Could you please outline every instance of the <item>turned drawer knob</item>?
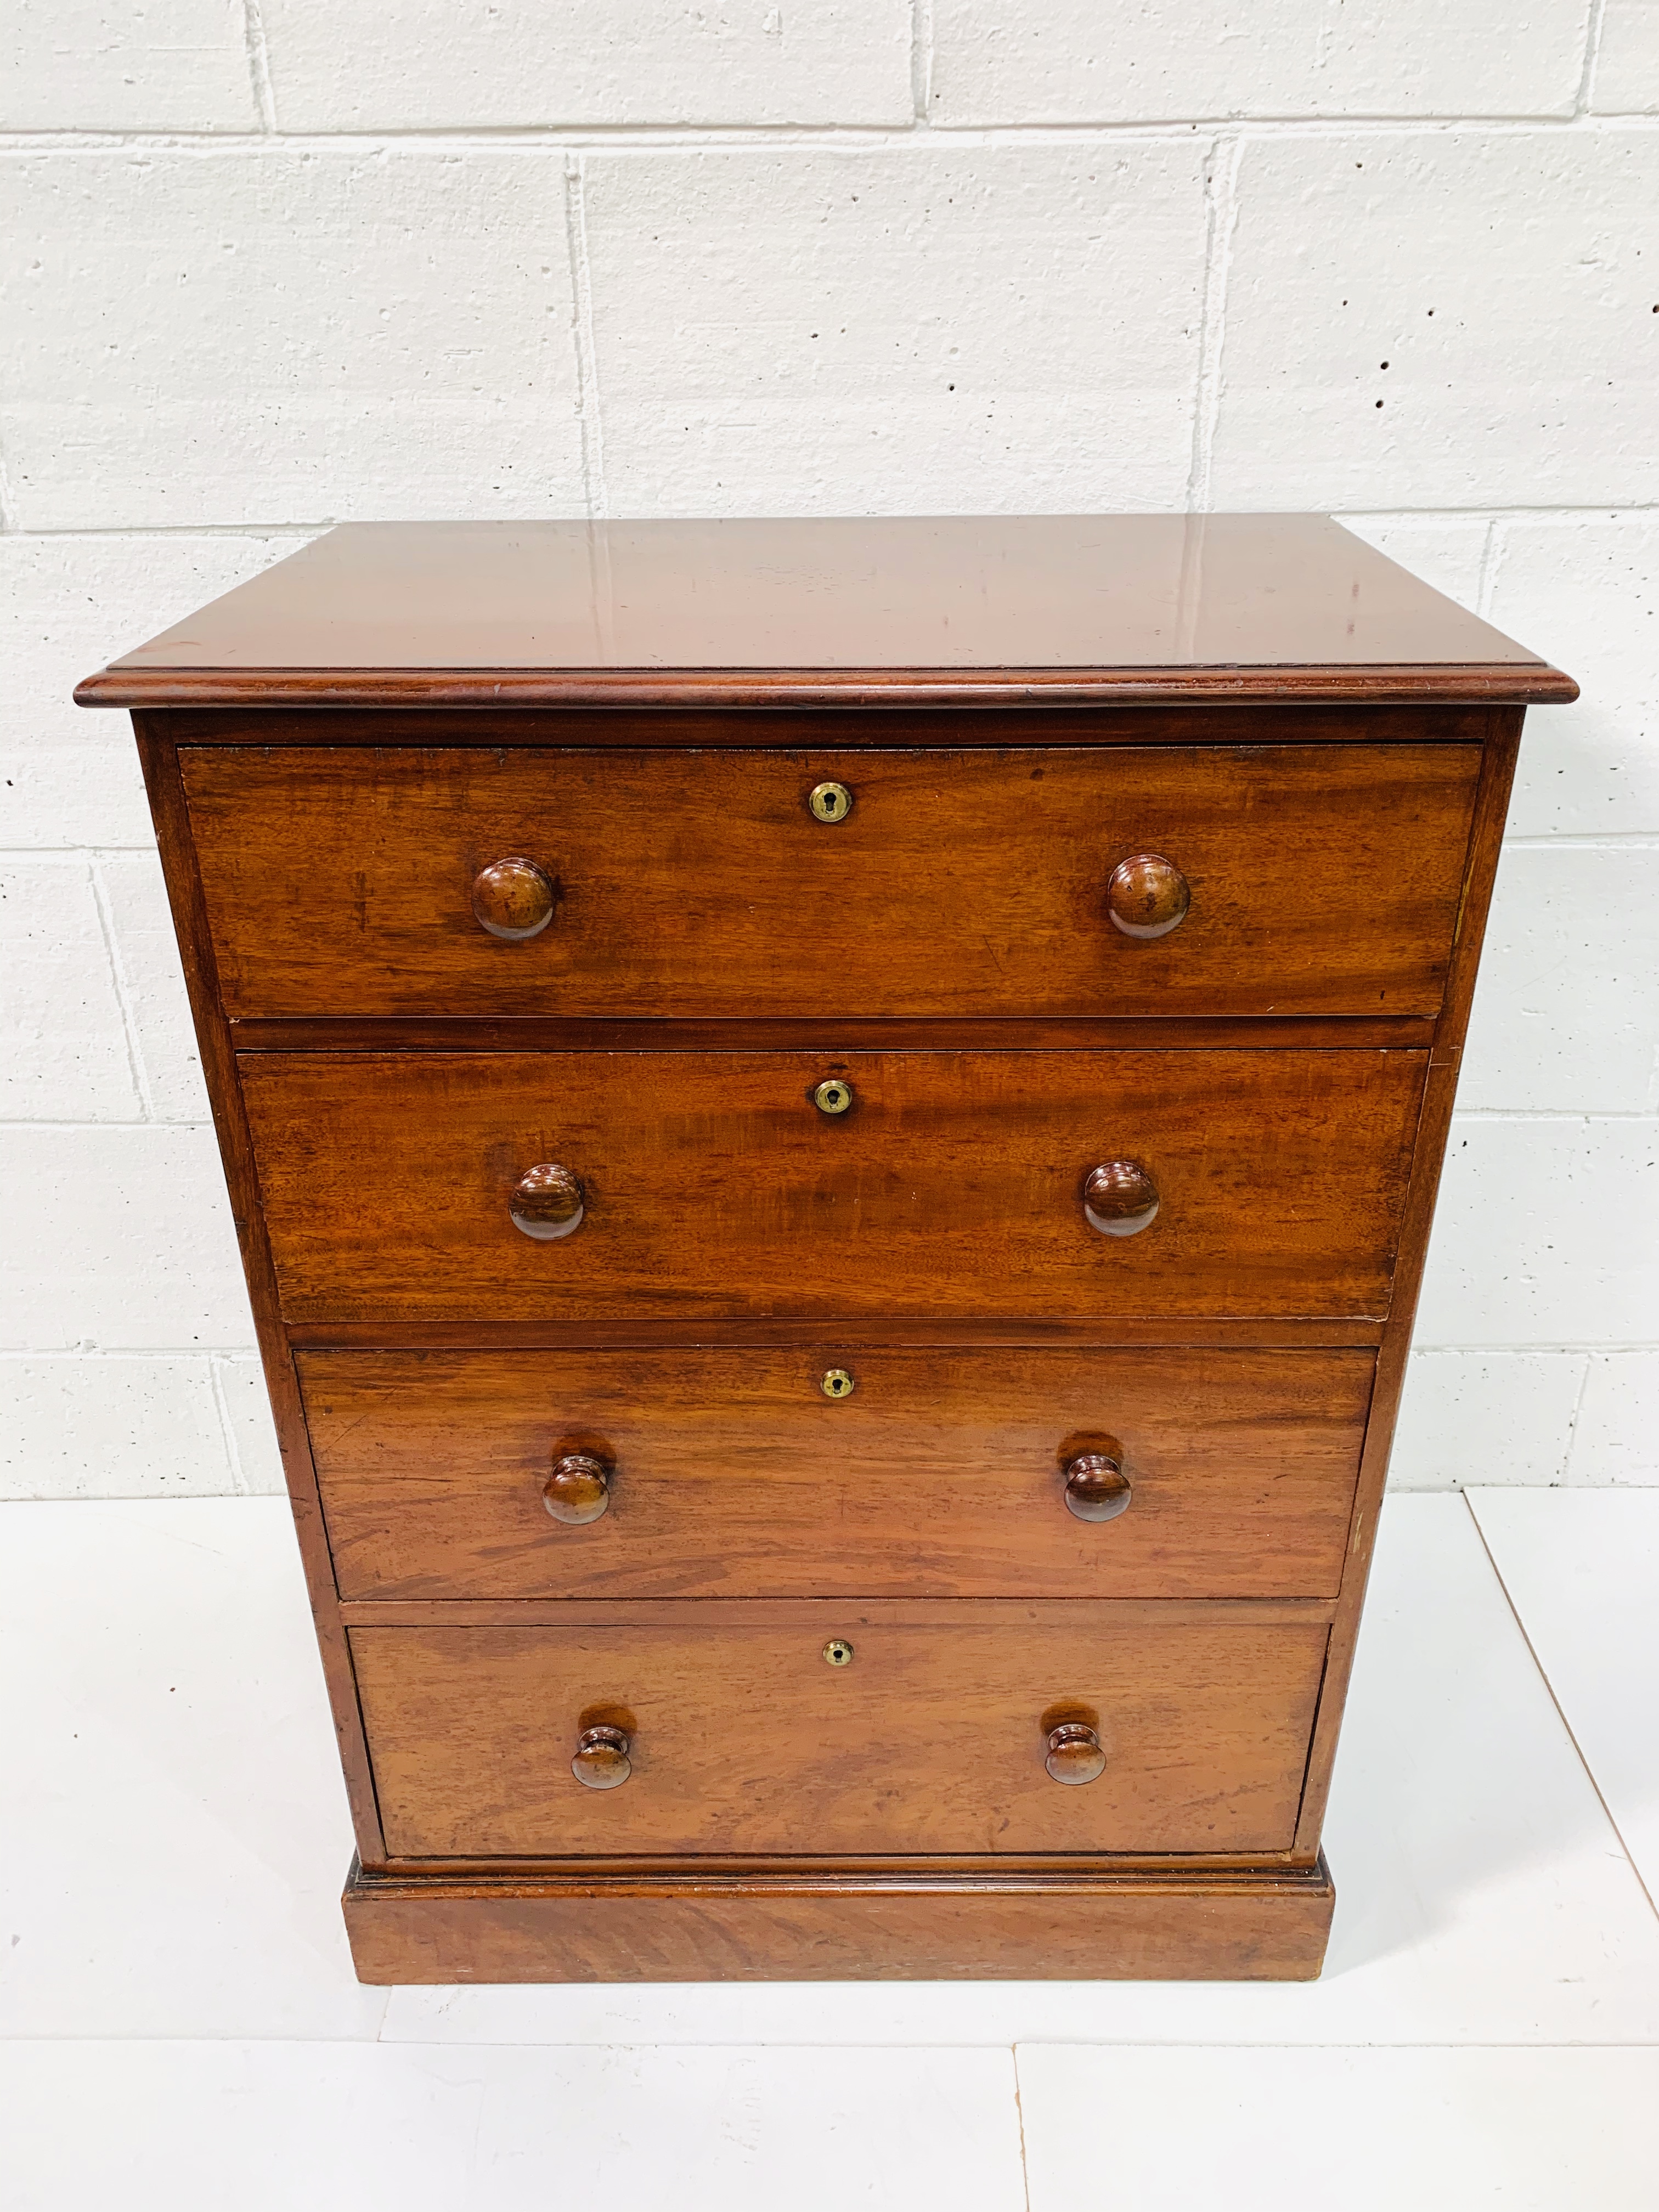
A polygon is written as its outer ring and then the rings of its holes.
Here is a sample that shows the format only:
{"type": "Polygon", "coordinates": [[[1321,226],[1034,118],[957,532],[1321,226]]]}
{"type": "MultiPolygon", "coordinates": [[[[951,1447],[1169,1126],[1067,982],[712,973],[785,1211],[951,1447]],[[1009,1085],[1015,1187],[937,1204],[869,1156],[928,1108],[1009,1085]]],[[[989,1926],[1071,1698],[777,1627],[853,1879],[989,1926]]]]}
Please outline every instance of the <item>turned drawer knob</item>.
{"type": "Polygon", "coordinates": [[[543,1486],[543,1499],[547,1513],[561,1522],[580,1525],[591,1522],[604,1516],[610,1502],[611,1471],[602,1460],[589,1453],[576,1451],[564,1454],[555,1461],[543,1486]]]}
{"type": "Polygon", "coordinates": [[[603,1725],[582,1730],[570,1768],[577,1781],[589,1789],[611,1790],[626,1782],[631,1775],[630,1740],[624,1729],[603,1725]]]}
{"type": "Polygon", "coordinates": [[[553,882],[538,865],[527,858],[515,856],[501,859],[483,869],[475,878],[471,894],[473,915],[486,932],[503,940],[520,941],[533,938],[549,925],[557,902],[553,882]]]}
{"type": "Polygon", "coordinates": [[[1056,1782],[1069,1786],[1080,1786],[1096,1780],[1104,1770],[1106,1757],[1095,1729],[1084,1723],[1069,1723],[1054,1727],[1048,1735],[1045,1765],[1048,1776],[1056,1782]]]}
{"type": "Polygon", "coordinates": [[[585,1207],[582,1182],[571,1170],[553,1163],[532,1166],[520,1178],[511,1195],[508,1210],[514,1225],[527,1237],[538,1241],[550,1241],[571,1235],[582,1223],[585,1207]]]}
{"type": "Polygon", "coordinates": [[[1188,911],[1191,890],[1182,872],[1161,854],[1144,852],[1121,861],[1109,879],[1107,902],[1109,918],[1114,927],[1127,937],[1139,940],[1155,939],[1167,935],[1178,927],[1188,911]]]}
{"type": "Polygon", "coordinates": [[[1077,1518],[1093,1522],[1109,1522],[1126,1511],[1132,1500],[1132,1485],[1122,1471],[1121,1457],[1103,1452],[1091,1452],[1073,1458],[1065,1468],[1065,1503],[1077,1518]]]}
{"type": "Polygon", "coordinates": [[[1159,1194],[1150,1176],[1138,1162],[1117,1158],[1094,1168],[1086,1178],[1083,1194],[1085,1214],[1091,1225],[1105,1235],[1120,1237],[1134,1236],[1151,1225],[1159,1208],[1159,1194]]]}

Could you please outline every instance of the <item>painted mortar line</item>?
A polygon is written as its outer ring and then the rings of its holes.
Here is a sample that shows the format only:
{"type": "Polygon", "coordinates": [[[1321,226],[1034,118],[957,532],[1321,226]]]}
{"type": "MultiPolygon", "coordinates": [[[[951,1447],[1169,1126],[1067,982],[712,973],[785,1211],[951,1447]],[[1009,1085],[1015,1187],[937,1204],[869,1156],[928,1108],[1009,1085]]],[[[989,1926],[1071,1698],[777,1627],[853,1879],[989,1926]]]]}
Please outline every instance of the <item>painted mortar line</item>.
{"type": "MultiPolygon", "coordinates": [[[[258,149],[370,151],[384,146],[433,146],[450,154],[466,143],[498,149],[563,148],[605,149],[805,145],[845,143],[850,147],[915,145],[919,137],[914,119],[906,123],[581,124],[356,128],[349,131],[190,131],[178,130],[0,131],[0,153],[100,153],[123,150],[242,153],[258,149]]],[[[1590,137],[1659,135],[1659,115],[1596,113],[1582,115],[1457,115],[1239,116],[1222,114],[1081,122],[1043,121],[951,125],[932,120],[927,135],[971,146],[1048,140],[1059,143],[1124,138],[1159,141],[1225,130],[1249,137],[1340,140],[1347,137],[1392,140],[1417,136],[1510,137],[1542,132],[1590,137]]]]}
{"type": "Polygon", "coordinates": [[[1221,404],[1221,372],[1233,237],[1238,216],[1237,179],[1243,142],[1236,134],[1222,134],[1212,142],[1205,173],[1205,266],[1200,319],[1197,374],[1186,505],[1188,513],[1209,512],[1214,449],[1221,404]]]}
{"type": "Polygon", "coordinates": [[[210,1384],[219,1421],[229,1473],[234,1487],[232,1494],[241,1496],[254,1495],[241,1462],[241,1455],[220,1372],[220,1360],[216,1358],[210,1358],[210,1384]]]}
{"type": "Polygon", "coordinates": [[[1573,1483],[1572,1465],[1580,1418],[1587,1394],[1592,1364],[1592,1354],[1583,1356],[1583,1364],[1568,1424],[1566,1440],[1561,1464],[1562,1480],[1569,1484],[1573,1483]]]}
{"type": "Polygon", "coordinates": [[[1509,534],[1514,518],[1507,514],[1496,514],[1489,526],[1486,544],[1483,549],[1476,611],[1483,617],[1488,617],[1493,604],[1498,582],[1509,547],[1509,534]]]}
{"type": "Polygon", "coordinates": [[[80,1131],[90,1133],[118,1131],[192,1130],[211,1133],[211,1121],[204,1117],[181,1117],[177,1119],[147,1114],[142,1118],[112,1117],[96,1120],[55,1118],[39,1115],[14,1117],[0,1115],[0,1127],[13,1132],[80,1131]]]}
{"type": "MultiPolygon", "coordinates": [[[[84,538],[89,540],[174,538],[195,537],[309,540],[339,525],[337,518],[317,522],[227,524],[217,523],[137,524],[124,526],[18,526],[6,534],[25,540],[54,541],[84,538]]],[[[404,519],[369,517],[365,520],[404,519]]]]}
{"type": "Polygon", "coordinates": [[[243,0],[245,38],[252,98],[263,135],[276,135],[278,129],[270,62],[269,49],[263,16],[262,0],[243,0]]]}
{"type": "Polygon", "coordinates": [[[565,158],[564,205],[568,264],[572,291],[572,343],[575,369],[585,507],[590,520],[605,516],[608,506],[605,471],[603,429],[598,382],[596,340],[592,295],[591,264],[586,229],[583,167],[580,156],[572,153],[565,158]]]}
{"type": "Polygon", "coordinates": [[[1534,1645],[1522,1613],[1507,1583],[1468,1491],[1461,1492],[1478,1537],[1526,1647],[1548,1695],[1632,1874],[1651,1910],[1659,1917],[1659,1905],[1646,1882],[1603,1793],[1596,1775],[1562,1705],[1548,1671],[1534,1645]]]}
{"type": "MultiPolygon", "coordinates": [[[[1642,523],[1659,514],[1659,503],[1572,502],[1553,506],[1536,506],[1359,509],[1314,506],[1305,511],[1328,514],[1339,523],[1382,527],[1389,524],[1480,521],[1568,523],[1577,520],[1642,523]]],[[[257,538],[312,538],[344,522],[404,518],[348,515],[301,520],[229,522],[134,523],[117,526],[14,524],[6,534],[26,539],[168,538],[202,536],[257,538]]],[[[547,515],[534,520],[580,520],[579,514],[566,516],[547,515]]],[[[1158,511],[1176,515],[1183,510],[1171,507],[1158,511]]]]}
{"type": "Polygon", "coordinates": [[[94,861],[89,871],[96,912],[120,1012],[130,1073],[142,1110],[144,1123],[153,1123],[156,1118],[153,1093],[139,1041],[136,1010],[100,863],[94,861]]]}
{"type": "Polygon", "coordinates": [[[1490,608],[1498,560],[1500,556],[1500,525],[1497,517],[1487,520],[1483,534],[1474,599],[1475,611],[1484,617],[1490,608]]]}
{"type": "Polygon", "coordinates": [[[1594,80],[1599,59],[1607,0],[1590,0],[1586,22],[1585,40],[1581,76],[1574,106],[1574,116],[1583,118],[1590,113],[1594,91],[1594,80]]]}
{"type": "Polygon", "coordinates": [[[1650,832],[1633,832],[1620,834],[1564,833],[1558,836],[1508,836],[1503,842],[1504,850],[1545,851],[1557,849],[1577,851],[1631,851],[1659,850],[1659,837],[1650,832]]]}
{"type": "Polygon", "coordinates": [[[0,1346],[0,1363],[9,1361],[79,1360],[113,1362],[144,1359],[195,1360],[205,1363],[216,1359],[253,1362],[258,1360],[257,1347],[204,1347],[201,1346],[101,1346],[92,1342],[69,1346],[0,1346]]]}
{"type": "Polygon", "coordinates": [[[1450,1341],[1413,1342],[1412,1352],[1430,1352],[1483,1357],[1553,1355],[1590,1358],[1646,1353],[1659,1349],[1659,1342],[1581,1342],[1559,1340],[1523,1341],[1507,1340],[1500,1342],[1476,1343],[1450,1341]]]}
{"type": "Polygon", "coordinates": [[[933,0],[911,0],[910,20],[910,77],[913,109],[916,125],[927,129],[931,124],[932,81],[933,57],[933,0]]]}

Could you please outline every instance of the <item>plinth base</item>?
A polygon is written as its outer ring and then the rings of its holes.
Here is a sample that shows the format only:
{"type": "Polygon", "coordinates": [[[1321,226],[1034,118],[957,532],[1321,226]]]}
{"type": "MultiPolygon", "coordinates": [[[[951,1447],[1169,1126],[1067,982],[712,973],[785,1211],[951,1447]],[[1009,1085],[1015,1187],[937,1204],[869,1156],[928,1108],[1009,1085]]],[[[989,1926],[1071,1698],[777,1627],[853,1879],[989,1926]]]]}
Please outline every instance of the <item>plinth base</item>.
{"type": "Polygon", "coordinates": [[[1334,1888],[1322,1859],[1311,1869],[1177,1875],[724,1874],[706,1871],[418,1876],[367,1873],[355,1864],[342,1900],[358,1978],[371,1984],[920,1979],[1314,1979],[1321,1969],[1334,1905],[1334,1888]]]}

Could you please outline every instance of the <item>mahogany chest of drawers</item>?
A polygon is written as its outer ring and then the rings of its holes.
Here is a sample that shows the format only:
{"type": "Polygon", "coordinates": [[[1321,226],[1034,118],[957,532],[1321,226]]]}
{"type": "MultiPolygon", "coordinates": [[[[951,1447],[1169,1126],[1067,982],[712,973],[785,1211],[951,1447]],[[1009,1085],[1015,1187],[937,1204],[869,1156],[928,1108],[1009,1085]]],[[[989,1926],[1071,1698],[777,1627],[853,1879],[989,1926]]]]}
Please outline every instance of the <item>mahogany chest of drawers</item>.
{"type": "Polygon", "coordinates": [[[1523,706],[1575,696],[1569,680],[1322,520],[1215,517],[838,522],[357,526],[337,531],[91,679],[82,702],[133,708],[308,1577],[359,1843],[344,1903],[359,1972],[370,1981],[704,1977],[1314,1975],[1333,1906],[1319,1833],[1523,706]]]}

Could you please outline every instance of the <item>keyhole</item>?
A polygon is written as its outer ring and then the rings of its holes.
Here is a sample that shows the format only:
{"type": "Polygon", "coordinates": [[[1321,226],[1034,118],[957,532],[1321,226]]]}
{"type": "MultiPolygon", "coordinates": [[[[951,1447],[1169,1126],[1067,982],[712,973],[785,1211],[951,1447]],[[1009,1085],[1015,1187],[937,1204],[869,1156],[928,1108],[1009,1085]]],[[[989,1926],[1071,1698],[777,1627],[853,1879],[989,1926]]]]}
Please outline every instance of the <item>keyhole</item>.
{"type": "Polygon", "coordinates": [[[847,1370],[835,1369],[826,1371],[822,1378],[820,1387],[825,1395],[832,1399],[841,1399],[851,1394],[855,1387],[854,1379],[847,1370]]]}
{"type": "Polygon", "coordinates": [[[822,1656],[826,1662],[835,1668],[844,1667],[851,1662],[854,1656],[853,1644],[842,1639],[830,1639],[823,1648],[822,1656]]]}

